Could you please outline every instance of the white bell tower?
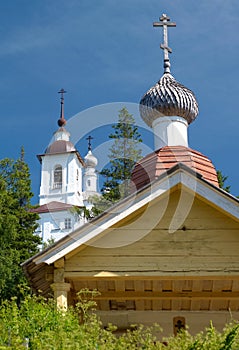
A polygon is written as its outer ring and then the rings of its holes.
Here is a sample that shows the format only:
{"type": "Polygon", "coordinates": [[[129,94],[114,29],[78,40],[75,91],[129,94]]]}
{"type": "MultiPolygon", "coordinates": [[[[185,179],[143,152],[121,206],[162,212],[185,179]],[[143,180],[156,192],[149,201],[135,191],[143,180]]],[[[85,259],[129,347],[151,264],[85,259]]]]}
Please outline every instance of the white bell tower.
{"type": "Polygon", "coordinates": [[[41,181],[39,199],[39,207],[33,210],[40,215],[38,230],[34,232],[42,237],[43,243],[52,239],[55,241],[63,237],[85,223],[87,219],[84,214],[84,206],[88,207],[93,206],[87,201],[90,195],[97,194],[97,175],[96,173],[97,159],[92,155],[90,142],[93,137],[89,137],[88,153],[85,158],[85,162],[70,140],[70,133],[65,129],[66,121],[64,117],[64,88],[59,91],[61,95],[61,113],[58,122],[59,129],[54,133],[53,138],[49,145],[43,154],[37,156],[41,164],[41,181]]]}
{"type": "Polygon", "coordinates": [[[41,169],[41,182],[39,200],[39,204],[42,205],[55,201],[79,206],[83,206],[82,185],[82,170],[84,167],[84,162],[79,153],[70,141],[70,133],[65,129],[66,121],[64,117],[64,89],[60,90],[61,96],[61,114],[58,123],[59,129],[54,134],[53,139],[47,148],[44,154],[38,155],[38,159],[40,160],[42,168],[41,169]]]}

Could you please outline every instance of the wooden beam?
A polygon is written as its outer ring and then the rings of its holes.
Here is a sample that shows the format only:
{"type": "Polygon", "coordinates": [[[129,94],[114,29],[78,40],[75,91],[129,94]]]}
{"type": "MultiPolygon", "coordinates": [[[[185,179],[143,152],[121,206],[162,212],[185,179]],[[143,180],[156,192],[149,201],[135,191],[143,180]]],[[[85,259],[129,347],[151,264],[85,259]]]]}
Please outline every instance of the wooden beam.
{"type": "Polygon", "coordinates": [[[108,291],[104,291],[100,296],[96,297],[96,300],[103,300],[107,299],[112,300],[145,300],[150,299],[154,300],[177,299],[190,299],[194,300],[197,299],[201,300],[206,299],[216,299],[225,300],[238,299],[239,304],[239,292],[208,292],[210,291],[204,292],[205,291],[197,292],[166,292],[136,291],[138,292],[132,291],[119,292],[113,291],[114,292],[108,291]]]}
{"type": "Polygon", "coordinates": [[[155,280],[212,280],[239,280],[239,275],[232,274],[224,275],[196,275],[198,276],[192,275],[176,275],[174,272],[174,275],[164,275],[160,276],[157,272],[146,275],[145,272],[140,273],[137,275],[129,273],[104,271],[99,272],[93,271],[89,272],[81,271],[69,271],[65,270],[65,276],[69,279],[88,279],[86,280],[93,279],[111,279],[144,280],[148,280],[146,279],[155,280]]]}

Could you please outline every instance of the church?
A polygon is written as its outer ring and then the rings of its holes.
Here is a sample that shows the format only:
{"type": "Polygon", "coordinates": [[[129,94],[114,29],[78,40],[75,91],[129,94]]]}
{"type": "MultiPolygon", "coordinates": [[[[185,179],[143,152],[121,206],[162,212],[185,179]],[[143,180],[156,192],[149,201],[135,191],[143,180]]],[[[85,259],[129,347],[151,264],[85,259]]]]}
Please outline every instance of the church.
{"type": "Polygon", "coordinates": [[[64,88],[59,91],[61,95],[61,106],[60,117],[58,121],[58,130],[54,133],[53,138],[43,154],[37,156],[41,165],[41,181],[39,199],[39,207],[31,211],[37,213],[40,217],[36,234],[39,234],[45,244],[56,241],[60,239],[87,221],[84,215],[84,208],[89,208],[93,205],[89,202],[89,197],[99,195],[98,190],[98,176],[96,172],[97,158],[93,155],[91,144],[92,137],[88,136],[88,152],[83,159],[70,140],[70,134],[65,127],[66,122],[64,115],[64,88]]]}
{"type": "MultiPolygon", "coordinates": [[[[160,80],[142,96],[139,106],[140,114],[145,123],[153,129],[155,140],[155,151],[149,154],[136,164],[132,174],[132,194],[119,202],[108,211],[80,226],[23,264],[24,270],[34,292],[41,290],[45,297],[53,293],[59,307],[65,308],[77,302],[77,292],[83,288],[96,289],[101,293],[96,297],[97,305],[97,313],[106,327],[109,322],[117,325],[119,330],[125,330],[132,324],[152,325],[157,322],[163,329],[163,335],[176,334],[179,329],[187,327],[192,334],[202,330],[213,322],[214,326],[220,330],[232,319],[239,319],[239,200],[219,187],[216,170],[211,160],[199,151],[191,149],[188,144],[188,128],[198,115],[198,103],[193,92],[175,79],[171,74],[169,54],[172,50],[168,47],[168,27],[177,26],[164,13],[154,27],[163,27],[164,72],[160,80]]],[[[40,158],[43,167],[48,175],[46,184],[42,181],[40,193],[41,206],[45,205],[45,200],[61,201],[62,197],[54,188],[54,183],[63,182],[64,154],[58,155],[54,164],[49,160],[57,155],[53,151],[54,142],[63,142],[71,154],[72,163],[69,169],[69,178],[74,180],[68,182],[66,188],[75,193],[76,178],[70,176],[70,170],[83,168],[83,161],[69,140],[62,121],[53,143],[40,158]],[[57,172],[62,165],[62,178],[57,172]]],[[[72,204],[81,206],[84,196],[82,191],[82,196],[72,195],[72,204]]]]}

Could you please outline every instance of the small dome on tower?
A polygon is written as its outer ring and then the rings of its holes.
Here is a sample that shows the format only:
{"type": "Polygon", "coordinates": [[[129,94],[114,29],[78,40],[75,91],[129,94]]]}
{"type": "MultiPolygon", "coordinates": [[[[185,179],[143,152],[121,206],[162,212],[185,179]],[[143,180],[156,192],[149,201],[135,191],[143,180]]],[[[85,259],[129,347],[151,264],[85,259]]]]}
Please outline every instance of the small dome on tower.
{"type": "Polygon", "coordinates": [[[98,162],[97,158],[93,155],[91,150],[90,149],[84,159],[86,166],[87,167],[93,167],[95,168],[97,166],[98,162]]]}
{"type": "Polygon", "coordinates": [[[62,140],[58,140],[49,145],[45,151],[45,154],[55,154],[60,153],[75,152],[76,150],[73,144],[69,141],[62,140]]]}
{"type": "Polygon", "coordinates": [[[190,124],[194,120],[195,120],[198,114],[198,104],[194,94],[191,90],[187,88],[175,80],[175,78],[169,73],[165,73],[158,82],[145,93],[140,102],[140,114],[142,118],[148,126],[152,127],[153,121],[160,117],[167,116],[178,116],[182,117],[190,124]]]}

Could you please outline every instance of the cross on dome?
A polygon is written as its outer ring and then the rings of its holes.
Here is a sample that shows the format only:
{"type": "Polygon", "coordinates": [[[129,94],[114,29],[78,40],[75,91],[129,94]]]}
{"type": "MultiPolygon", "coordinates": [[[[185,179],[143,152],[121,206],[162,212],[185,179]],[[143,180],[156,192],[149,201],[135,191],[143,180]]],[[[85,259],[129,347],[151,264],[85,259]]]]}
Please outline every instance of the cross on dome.
{"type": "Polygon", "coordinates": [[[86,139],[88,142],[88,151],[92,151],[91,139],[92,141],[93,139],[93,138],[90,134],[86,139]]]}
{"type": "Polygon", "coordinates": [[[168,46],[168,27],[176,27],[176,23],[174,22],[170,22],[170,18],[165,14],[161,14],[163,15],[160,18],[160,22],[155,22],[153,23],[153,27],[163,27],[163,38],[164,40],[163,44],[160,45],[160,48],[164,50],[164,73],[170,73],[170,66],[169,53],[172,53],[172,49],[168,46]]]}
{"type": "Polygon", "coordinates": [[[66,123],[66,121],[64,117],[64,95],[66,92],[63,88],[59,91],[58,92],[60,95],[61,93],[61,106],[60,119],[58,121],[58,125],[61,127],[65,125],[66,123]]]}

